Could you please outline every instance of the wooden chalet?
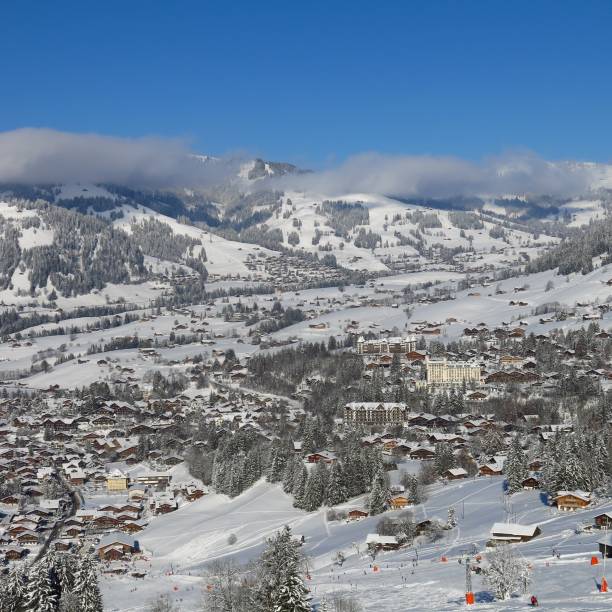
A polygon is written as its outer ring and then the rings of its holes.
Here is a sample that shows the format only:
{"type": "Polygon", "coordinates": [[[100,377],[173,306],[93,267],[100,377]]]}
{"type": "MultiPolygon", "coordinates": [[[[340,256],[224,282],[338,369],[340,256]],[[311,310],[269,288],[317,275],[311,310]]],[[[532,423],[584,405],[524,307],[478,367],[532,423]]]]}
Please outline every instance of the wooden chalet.
{"type": "Polygon", "coordinates": [[[597,527],[609,529],[612,525],[612,512],[605,512],[594,517],[594,522],[597,527]]]}
{"type": "Polygon", "coordinates": [[[442,477],[448,480],[453,480],[464,479],[468,477],[467,471],[463,468],[452,468],[445,471],[442,475],[442,477]]]}
{"type": "Polygon", "coordinates": [[[585,508],[589,506],[591,502],[591,493],[578,490],[574,491],[559,491],[554,499],[554,503],[560,511],[576,511],[574,510],[585,508]]]}
{"type": "Polygon", "coordinates": [[[490,541],[486,544],[492,546],[500,544],[508,544],[529,541],[541,533],[541,531],[538,525],[524,525],[513,523],[495,523],[490,530],[490,541]]]}
{"type": "Polygon", "coordinates": [[[540,481],[534,476],[530,476],[523,480],[521,484],[523,489],[528,490],[539,489],[540,487],[540,481]]]}
{"type": "Polygon", "coordinates": [[[389,506],[393,509],[399,509],[404,508],[412,503],[407,496],[403,495],[398,495],[391,498],[389,502],[389,506]]]}
{"type": "Polygon", "coordinates": [[[368,548],[372,548],[376,550],[395,550],[399,549],[400,545],[395,536],[387,536],[376,534],[368,534],[366,538],[366,544],[368,548]]]}
{"type": "Polygon", "coordinates": [[[139,548],[138,542],[128,535],[124,533],[114,532],[103,537],[97,547],[96,551],[100,559],[105,561],[121,559],[128,555],[138,552],[139,548]]]}

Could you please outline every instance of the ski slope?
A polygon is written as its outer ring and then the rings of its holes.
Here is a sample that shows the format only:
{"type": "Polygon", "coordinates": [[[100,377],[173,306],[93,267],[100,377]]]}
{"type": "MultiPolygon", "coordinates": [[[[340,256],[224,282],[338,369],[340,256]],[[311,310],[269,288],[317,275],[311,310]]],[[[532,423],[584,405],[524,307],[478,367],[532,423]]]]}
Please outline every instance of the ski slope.
{"type": "MultiPolygon", "coordinates": [[[[353,522],[327,522],[325,509],[310,513],[294,509],[289,498],[277,485],[261,482],[233,500],[213,494],[154,520],[140,535],[139,542],[147,553],[148,575],[136,588],[150,597],[167,592],[185,611],[196,610],[200,604],[206,566],[217,559],[231,559],[241,564],[254,559],[262,552],[264,540],[285,524],[290,524],[294,533],[306,537],[303,551],[307,555],[310,580],[306,580],[316,602],[322,596],[342,591],[354,595],[366,612],[385,609],[395,612],[410,610],[457,610],[463,608],[465,569],[457,561],[469,548],[484,552],[492,523],[508,521],[539,525],[543,533],[530,542],[517,545],[516,549],[533,567],[530,593],[537,593],[543,608],[553,610],[605,610],[612,606],[612,595],[597,593],[596,581],[600,579],[602,566],[591,567],[590,559],[597,549],[596,541],[602,533],[575,533],[578,522],[591,522],[596,514],[612,509],[612,502],[575,513],[560,513],[546,505],[538,491],[525,491],[506,498],[503,493],[503,478],[473,479],[433,485],[426,503],[413,509],[415,519],[438,518],[445,522],[449,506],[455,507],[458,523],[437,542],[416,541],[415,545],[392,552],[379,553],[375,561],[379,571],[374,571],[372,559],[366,554],[365,541],[367,534],[374,532],[380,516],[353,522]],[[342,568],[334,564],[333,558],[340,549],[347,559],[342,568]],[[235,545],[228,544],[229,533],[238,536],[235,545]],[[553,548],[561,554],[559,559],[552,556],[553,548]]],[[[121,577],[103,578],[103,591],[107,609],[134,612],[146,609],[146,603],[133,596],[134,582],[121,577]]],[[[479,610],[524,610],[526,597],[518,597],[503,603],[493,601],[480,577],[474,574],[473,579],[479,610]]],[[[357,499],[345,504],[344,508],[363,507],[364,499],[357,499]]]]}

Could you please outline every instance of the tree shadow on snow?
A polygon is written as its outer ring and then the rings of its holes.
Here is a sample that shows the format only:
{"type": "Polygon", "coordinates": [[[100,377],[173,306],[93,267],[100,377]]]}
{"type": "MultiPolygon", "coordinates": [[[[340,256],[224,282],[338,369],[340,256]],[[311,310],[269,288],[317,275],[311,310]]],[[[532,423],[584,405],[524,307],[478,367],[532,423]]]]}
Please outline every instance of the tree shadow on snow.
{"type": "MultiPolygon", "coordinates": [[[[487,591],[480,591],[474,593],[474,597],[475,603],[491,603],[496,601],[494,595],[487,591]]],[[[449,603],[453,603],[459,605],[465,605],[465,597],[449,600],[449,603]]]]}
{"type": "Polygon", "coordinates": [[[475,599],[475,603],[491,603],[495,601],[495,598],[493,594],[487,591],[478,591],[480,592],[475,592],[474,597],[475,599]]]}

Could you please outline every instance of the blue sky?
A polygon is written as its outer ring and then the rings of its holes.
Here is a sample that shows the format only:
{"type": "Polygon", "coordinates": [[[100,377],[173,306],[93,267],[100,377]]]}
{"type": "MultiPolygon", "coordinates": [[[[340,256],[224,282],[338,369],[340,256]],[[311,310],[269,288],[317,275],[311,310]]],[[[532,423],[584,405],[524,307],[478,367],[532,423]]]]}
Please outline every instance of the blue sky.
{"type": "Polygon", "coordinates": [[[149,135],[184,138],[198,151],[221,154],[240,150],[309,167],[324,167],[357,153],[457,155],[471,160],[523,147],[547,158],[611,161],[612,125],[612,2],[516,1],[401,1],[215,2],[168,1],[34,2],[23,0],[2,5],[0,131],[30,126],[131,137],[149,135]]]}

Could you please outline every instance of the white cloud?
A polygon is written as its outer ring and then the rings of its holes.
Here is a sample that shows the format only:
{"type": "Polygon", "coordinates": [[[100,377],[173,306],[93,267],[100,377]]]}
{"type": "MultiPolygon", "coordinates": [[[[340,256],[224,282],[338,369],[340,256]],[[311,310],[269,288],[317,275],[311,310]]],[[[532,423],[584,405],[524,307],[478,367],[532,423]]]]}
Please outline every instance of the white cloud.
{"type": "MultiPolygon", "coordinates": [[[[111,183],[137,187],[159,188],[186,187],[209,187],[236,176],[244,157],[207,161],[195,155],[183,141],[174,139],[148,138],[122,138],[91,134],[76,134],[41,128],[24,128],[0,133],[0,182],[35,183],[111,183]]],[[[286,188],[309,190],[331,195],[361,192],[379,193],[407,197],[441,198],[455,196],[513,194],[547,194],[565,196],[583,193],[593,184],[593,168],[578,164],[553,164],[530,153],[518,153],[489,158],[477,163],[454,157],[398,156],[367,153],[352,157],[337,167],[319,172],[268,179],[250,187],[255,189],[286,188]]]]}
{"type": "Polygon", "coordinates": [[[592,170],[581,165],[553,164],[530,153],[521,153],[489,158],[479,164],[454,157],[413,156],[394,156],[368,153],[352,157],[336,168],[310,174],[284,177],[281,181],[286,188],[304,189],[332,195],[351,193],[378,193],[406,197],[442,198],[455,196],[515,194],[545,194],[568,196],[586,192],[593,182],[592,170]]]}
{"type": "Polygon", "coordinates": [[[25,128],[0,133],[0,182],[35,183],[109,183],[156,188],[179,186],[205,186],[222,179],[224,175],[232,171],[233,164],[204,163],[193,155],[183,141],[157,138],[122,138],[91,134],[78,134],[38,128],[25,128]]]}

